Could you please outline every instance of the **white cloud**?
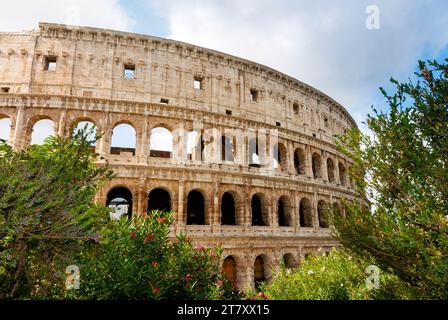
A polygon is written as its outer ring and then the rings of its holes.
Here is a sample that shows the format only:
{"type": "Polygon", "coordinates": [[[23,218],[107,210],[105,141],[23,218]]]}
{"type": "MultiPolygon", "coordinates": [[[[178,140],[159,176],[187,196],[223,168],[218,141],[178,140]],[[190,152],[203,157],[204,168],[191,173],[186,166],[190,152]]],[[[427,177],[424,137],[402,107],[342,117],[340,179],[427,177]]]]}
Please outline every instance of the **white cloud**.
{"type": "Polygon", "coordinates": [[[393,76],[404,80],[413,72],[418,60],[423,55],[437,55],[448,42],[448,4],[438,1],[380,0],[374,1],[380,10],[380,30],[369,30],[364,26],[367,18],[366,9],[372,1],[270,1],[266,0],[254,1],[212,1],[148,0],[169,25],[170,38],[218,50],[245,58],[270,66],[318,88],[346,106],[360,125],[375,100],[379,86],[387,84],[389,77],[393,76]]]}
{"type": "Polygon", "coordinates": [[[118,0],[41,0],[37,1],[29,0],[16,0],[3,3],[0,12],[0,31],[15,31],[36,29],[38,26],[38,22],[48,22],[77,25],[121,30],[125,31],[130,30],[135,23],[125,12],[118,2],[118,0]]]}

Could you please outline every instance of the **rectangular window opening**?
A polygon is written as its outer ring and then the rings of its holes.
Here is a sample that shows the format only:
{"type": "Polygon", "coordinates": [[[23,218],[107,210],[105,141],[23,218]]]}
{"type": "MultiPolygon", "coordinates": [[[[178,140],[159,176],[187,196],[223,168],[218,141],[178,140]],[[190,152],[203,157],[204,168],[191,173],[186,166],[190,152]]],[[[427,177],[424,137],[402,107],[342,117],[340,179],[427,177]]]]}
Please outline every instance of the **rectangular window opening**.
{"type": "Polygon", "coordinates": [[[281,123],[280,122],[276,122],[276,126],[279,127],[281,127],[281,123]]]}
{"type": "Polygon", "coordinates": [[[202,90],[203,88],[203,78],[201,77],[194,77],[193,85],[194,89],[198,90],[202,90]]]}
{"type": "Polygon", "coordinates": [[[124,67],[124,78],[127,79],[135,79],[135,65],[130,64],[126,64],[124,67]]]}
{"type": "Polygon", "coordinates": [[[169,100],[164,98],[161,98],[160,103],[168,105],[169,104],[169,100]]]}
{"type": "Polygon", "coordinates": [[[258,90],[254,89],[251,89],[250,91],[251,101],[254,102],[258,101],[259,95],[259,94],[258,90]]]}
{"type": "Polygon", "coordinates": [[[230,110],[226,110],[226,115],[232,116],[230,115],[232,115],[232,111],[230,110]]]}
{"type": "Polygon", "coordinates": [[[1,87],[1,93],[9,93],[10,89],[9,87],[1,87]]]}
{"type": "Polygon", "coordinates": [[[299,111],[299,105],[296,103],[294,103],[293,106],[293,111],[295,115],[298,115],[299,111]]]}
{"type": "Polygon", "coordinates": [[[44,70],[47,71],[55,71],[57,67],[57,58],[54,56],[47,56],[45,57],[45,61],[44,70]]]}

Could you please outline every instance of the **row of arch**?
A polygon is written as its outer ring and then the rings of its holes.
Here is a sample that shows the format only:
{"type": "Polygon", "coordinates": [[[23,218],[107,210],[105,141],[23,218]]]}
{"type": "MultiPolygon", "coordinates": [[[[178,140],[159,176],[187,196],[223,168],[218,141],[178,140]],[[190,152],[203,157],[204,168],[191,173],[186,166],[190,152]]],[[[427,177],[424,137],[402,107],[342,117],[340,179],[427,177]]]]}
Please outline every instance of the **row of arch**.
{"type": "MultiPolygon", "coordinates": [[[[298,212],[294,212],[289,196],[283,195],[277,199],[275,216],[277,220],[275,224],[281,227],[294,227],[294,214],[298,214],[298,227],[312,227],[317,226],[323,228],[329,227],[325,217],[330,204],[323,200],[318,200],[317,205],[317,220],[319,221],[314,222],[314,215],[312,203],[307,197],[303,197],[299,202],[298,212]]],[[[243,213],[242,202],[239,196],[233,191],[227,191],[222,194],[220,201],[220,225],[243,225],[243,213]]],[[[106,202],[106,206],[112,209],[111,216],[112,219],[117,219],[123,216],[132,217],[133,203],[133,197],[131,191],[125,187],[115,187],[108,192],[106,202]]],[[[184,222],[188,225],[206,225],[207,221],[206,217],[207,213],[206,199],[202,191],[197,189],[189,191],[186,202],[186,216],[184,222]]],[[[256,193],[251,197],[250,204],[250,209],[251,217],[250,224],[253,226],[270,226],[271,222],[266,202],[266,196],[262,193],[256,193]]],[[[173,207],[171,194],[168,190],[161,188],[156,188],[148,193],[147,200],[147,207],[148,211],[157,210],[170,212],[173,207]]],[[[332,205],[342,214],[341,206],[337,201],[332,205]]]]}
{"type": "MultiPolygon", "coordinates": [[[[301,255],[297,260],[292,253],[285,253],[281,255],[281,261],[278,262],[278,266],[272,265],[273,263],[267,254],[259,254],[254,259],[249,262],[249,266],[252,276],[254,287],[258,289],[259,285],[264,282],[270,280],[272,272],[272,267],[279,267],[280,265],[287,269],[291,269],[298,268],[301,261],[297,261],[299,260],[308,258],[309,252],[302,257],[301,255]]],[[[239,279],[239,272],[243,271],[241,262],[237,256],[232,255],[228,255],[223,259],[222,266],[222,271],[226,274],[227,278],[235,283],[237,283],[239,279]]],[[[324,251],[323,254],[327,254],[324,251]]]]}
{"type": "MultiPolygon", "coordinates": [[[[288,148],[281,142],[276,142],[272,147],[272,168],[277,171],[290,173],[298,175],[310,175],[315,178],[325,178],[331,183],[338,183],[343,186],[354,187],[352,182],[348,176],[346,166],[342,161],[328,157],[324,160],[319,152],[312,152],[310,160],[307,156],[307,152],[302,148],[296,148],[292,157],[289,156],[288,148]],[[307,172],[308,165],[312,169],[307,172]],[[326,169],[324,174],[324,165],[326,169]]],[[[131,122],[121,121],[114,125],[110,134],[110,148],[108,152],[113,155],[120,155],[135,156],[137,148],[137,134],[131,122]]],[[[158,125],[150,130],[149,157],[168,158],[173,157],[173,149],[174,141],[172,131],[165,125],[158,125]]],[[[26,143],[41,144],[47,136],[55,135],[54,122],[50,117],[40,116],[32,126],[27,128],[26,143]]],[[[205,148],[206,142],[202,132],[190,131],[187,135],[186,150],[188,159],[201,161],[205,159],[205,148]]],[[[260,142],[258,137],[247,138],[247,164],[252,167],[261,167],[267,162],[264,152],[260,146],[260,142]]],[[[220,142],[221,161],[233,163],[237,160],[238,153],[237,138],[223,135],[220,142]]],[[[6,116],[0,114],[0,139],[8,141],[11,124],[11,120],[6,116]]],[[[88,118],[79,118],[70,126],[70,133],[86,127],[93,128],[95,136],[95,122],[88,118]]],[[[240,141],[238,143],[245,143],[240,141]]]]}

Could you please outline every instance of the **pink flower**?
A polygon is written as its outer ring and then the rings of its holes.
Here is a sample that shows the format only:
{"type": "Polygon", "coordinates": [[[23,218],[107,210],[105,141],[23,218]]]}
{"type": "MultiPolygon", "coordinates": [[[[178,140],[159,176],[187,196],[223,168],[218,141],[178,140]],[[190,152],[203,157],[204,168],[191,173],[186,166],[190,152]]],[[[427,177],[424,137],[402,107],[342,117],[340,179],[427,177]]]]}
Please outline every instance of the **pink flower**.
{"type": "Polygon", "coordinates": [[[216,257],[217,256],[216,253],[217,252],[211,251],[209,254],[210,257],[216,257]]]}
{"type": "Polygon", "coordinates": [[[160,265],[159,264],[157,261],[153,261],[151,264],[152,267],[156,268],[160,265]]]}
{"type": "Polygon", "coordinates": [[[131,232],[130,235],[130,236],[134,241],[137,237],[137,236],[135,232],[131,232]]]}
{"type": "Polygon", "coordinates": [[[147,236],[144,241],[145,244],[155,239],[155,236],[151,234],[147,236]]]}
{"type": "Polygon", "coordinates": [[[154,289],[153,287],[153,291],[152,289],[154,295],[158,295],[160,291],[160,289],[156,287],[154,289]]]}
{"type": "Polygon", "coordinates": [[[263,299],[266,300],[268,299],[268,296],[263,292],[259,292],[258,296],[263,299]]]}
{"type": "Polygon", "coordinates": [[[191,274],[187,274],[185,277],[185,279],[187,282],[191,281],[192,278],[191,274]]]}
{"type": "Polygon", "coordinates": [[[167,222],[167,219],[165,218],[158,218],[157,221],[158,223],[163,224],[167,222]]]}
{"type": "Polygon", "coordinates": [[[201,245],[197,246],[194,248],[198,251],[202,251],[205,250],[205,247],[201,246],[201,245]]]}

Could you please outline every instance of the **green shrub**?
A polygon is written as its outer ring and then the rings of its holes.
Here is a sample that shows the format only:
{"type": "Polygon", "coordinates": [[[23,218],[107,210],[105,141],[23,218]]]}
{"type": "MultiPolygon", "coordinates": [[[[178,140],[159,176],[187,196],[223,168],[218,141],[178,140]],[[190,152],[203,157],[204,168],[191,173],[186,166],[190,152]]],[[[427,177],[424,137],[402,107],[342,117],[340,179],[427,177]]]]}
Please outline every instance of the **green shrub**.
{"type": "Polygon", "coordinates": [[[340,250],[335,249],[326,255],[311,254],[304,260],[300,267],[294,270],[289,270],[282,267],[278,272],[274,273],[274,278],[271,283],[262,285],[261,289],[270,299],[279,300],[355,300],[378,299],[408,299],[413,297],[410,289],[396,277],[384,272],[380,272],[380,283],[379,289],[368,289],[365,282],[368,275],[365,271],[370,264],[362,261],[357,260],[340,250]]]}
{"type": "Polygon", "coordinates": [[[131,220],[125,219],[110,222],[101,234],[100,244],[81,256],[80,263],[81,278],[80,291],[76,293],[76,298],[93,299],[224,299],[237,298],[237,292],[221,271],[221,249],[208,249],[201,247],[194,247],[189,239],[181,235],[171,242],[168,239],[171,214],[153,211],[147,217],[137,216],[131,220]]]}

